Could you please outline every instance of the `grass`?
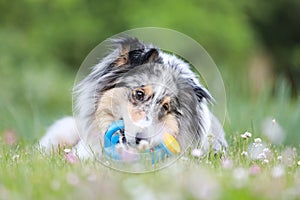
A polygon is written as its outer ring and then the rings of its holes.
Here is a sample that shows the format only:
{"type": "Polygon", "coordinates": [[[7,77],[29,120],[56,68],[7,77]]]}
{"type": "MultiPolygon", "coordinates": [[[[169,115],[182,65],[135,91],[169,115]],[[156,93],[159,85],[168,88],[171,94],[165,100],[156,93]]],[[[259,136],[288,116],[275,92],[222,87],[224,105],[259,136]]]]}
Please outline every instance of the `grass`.
{"type": "Polygon", "coordinates": [[[231,139],[232,143],[225,158],[219,158],[212,156],[201,158],[191,155],[184,156],[171,166],[159,171],[136,175],[126,173],[122,173],[106,167],[96,161],[82,162],[69,162],[64,151],[51,155],[46,155],[33,146],[20,141],[16,144],[9,144],[3,139],[1,140],[0,161],[0,199],[101,199],[226,199],[299,199],[300,175],[300,159],[294,149],[281,146],[277,146],[259,141],[255,143],[253,137],[244,139],[238,134],[233,134],[231,139]],[[259,159],[252,159],[247,146],[254,144],[258,145],[265,144],[265,150],[260,152],[266,156],[259,159]]]}

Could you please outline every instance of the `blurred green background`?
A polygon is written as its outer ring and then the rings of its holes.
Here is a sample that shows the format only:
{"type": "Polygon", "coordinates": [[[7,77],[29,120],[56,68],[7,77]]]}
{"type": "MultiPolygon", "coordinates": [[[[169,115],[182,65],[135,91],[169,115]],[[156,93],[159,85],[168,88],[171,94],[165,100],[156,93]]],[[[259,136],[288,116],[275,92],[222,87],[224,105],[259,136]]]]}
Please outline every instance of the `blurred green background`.
{"type": "Polygon", "coordinates": [[[253,132],[256,136],[261,136],[261,123],[267,117],[275,118],[285,131],[287,135],[285,142],[289,144],[298,144],[300,140],[300,101],[299,97],[300,79],[300,1],[296,0],[262,1],[257,0],[249,1],[204,1],[200,0],[182,1],[124,1],[36,0],[10,1],[0,0],[0,88],[1,92],[0,101],[0,132],[4,132],[9,129],[14,129],[21,138],[29,142],[33,142],[37,140],[54,120],[65,115],[72,115],[72,97],[71,92],[76,73],[82,61],[91,50],[106,38],[123,31],[133,28],[154,26],[174,29],[192,37],[204,47],[214,60],[222,73],[227,93],[228,110],[225,127],[229,140],[232,133],[241,133],[247,130],[253,132]]]}

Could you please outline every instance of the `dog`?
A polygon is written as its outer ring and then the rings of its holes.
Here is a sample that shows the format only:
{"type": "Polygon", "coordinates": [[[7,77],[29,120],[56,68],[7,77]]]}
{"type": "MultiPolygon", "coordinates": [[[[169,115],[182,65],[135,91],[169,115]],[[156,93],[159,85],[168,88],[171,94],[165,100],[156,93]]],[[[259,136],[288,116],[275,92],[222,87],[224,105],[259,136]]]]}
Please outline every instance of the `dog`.
{"type": "Polygon", "coordinates": [[[150,148],[156,146],[160,141],[163,133],[168,132],[177,140],[181,147],[187,147],[191,145],[195,148],[200,148],[204,155],[210,148],[217,152],[228,149],[222,125],[209,109],[208,105],[215,101],[206,88],[202,86],[193,72],[190,65],[175,55],[163,51],[151,44],[146,44],[134,37],[125,37],[111,40],[111,52],[92,68],[90,73],[74,87],[75,106],[74,111],[74,117],[65,117],[55,122],[40,141],[40,146],[48,152],[60,146],[71,146],[78,157],[84,159],[103,155],[103,138],[111,123],[117,120],[123,120],[125,127],[124,134],[119,142],[131,148],[150,148]]]}

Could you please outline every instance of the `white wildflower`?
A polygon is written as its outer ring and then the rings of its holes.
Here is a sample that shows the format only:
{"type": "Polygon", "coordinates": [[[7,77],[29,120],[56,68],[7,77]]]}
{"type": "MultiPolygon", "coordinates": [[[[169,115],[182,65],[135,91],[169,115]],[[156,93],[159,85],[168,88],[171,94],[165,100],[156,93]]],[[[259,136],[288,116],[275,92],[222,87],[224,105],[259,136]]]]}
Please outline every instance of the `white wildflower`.
{"type": "Polygon", "coordinates": [[[268,164],[269,162],[269,160],[268,159],[264,159],[263,162],[263,163],[268,164]]]}
{"type": "Polygon", "coordinates": [[[260,138],[255,138],[254,141],[257,145],[258,144],[262,143],[262,139],[260,138]]]}
{"type": "Polygon", "coordinates": [[[13,155],[12,160],[16,161],[17,160],[18,160],[20,156],[18,155],[13,155]]]}
{"type": "Polygon", "coordinates": [[[242,137],[240,138],[246,139],[248,139],[246,138],[248,137],[243,134],[239,135],[242,137]]]}
{"type": "Polygon", "coordinates": [[[71,151],[71,149],[67,148],[65,148],[64,151],[66,153],[70,153],[71,151]]]}
{"type": "Polygon", "coordinates": [[[266,155],[264,153],[260,153],[259,155],[258,153],[257,159],[261,159],[262,160],[266,159],[266,155]]]}
{"type": "Polygon", "coordinates": [[[258,159],[262,160],[267,158],[267,157],[263,151],[266,148],[266,144],[262,143],[253,143],[248,146],[248,154],[250,158],[256,160],[258,159]]]}
{"type": "Polygon", "coordinates": [[[200,157],[204,154],[203,153],[200,149],[193,149],[191,153],[192,155],[192,156],[200,158],[198,157],[200,157]]]}
{"type": "Polygon", "coordinates": [[[268,148],[264,148],[263,150],[263,154],[264,153],[266,157],[270,158],[272,155],[272,153],[270,149],[268,148]]]}
{"type": "Polygon", "coordinates": [[[244,151],[240,154],[243,156],[247,157],[248,156],[248,152],[244,151]]]}
{"type": "Polygon", "coordinates": [[[263,153],[268,154],[271,152],[269,148],[264,148],[263,151],[263,153]]]}
{"type": "Polygon", "coordinates": [[[277,160],[281,161],[282,160],[282,156],[278,156],[277,159],[277,160]]]}
{"type": "Polygon", "coordinates": [[[300,161],[299,161],[297,163],[300,167],[300,161]]]}
{"type": "Polygon", "coordinates": [[[251,133],[247,131],[243,134],[241,134],[241,137],[245,139],[250,138],[252,137],[252,133],[251,133]]]}
{"type": "Polygon", "coordinates": [[[245,135],[249,138],[253,137],[252,136],[252,133],[251,133],[247,131],[247,132],[244,133],[244,135],[245,135]]]}

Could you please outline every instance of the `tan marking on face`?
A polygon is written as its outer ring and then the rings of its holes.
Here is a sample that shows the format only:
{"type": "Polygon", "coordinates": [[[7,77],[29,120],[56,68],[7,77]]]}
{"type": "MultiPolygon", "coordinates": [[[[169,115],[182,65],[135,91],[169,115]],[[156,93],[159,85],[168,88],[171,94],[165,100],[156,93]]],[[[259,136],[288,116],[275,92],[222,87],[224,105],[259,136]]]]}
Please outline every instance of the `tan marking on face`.
{"type": "Polygon", "coordinates": [[[128,109],[131,120],[135,123],[136,123],[145,118],[146,117],[146,113],[143,111],[137,108],[133,105],[130,103],[129,102],[128,109]]]}
{"type": "Polygon", "coordinates": [[[166,116],[163,119],[163,121],[168,130],[170,130],[170,133],[176,137],[177,136],[179,132],[179,128],[178,123],[176,117],[177,116],[175,116],[171,114],[166,116]]]}
{"type": "Polygon", "coordinates": [[[153,87],[151,85],[147,85],[147,86],[142,87],[142,89],[147,97],[151,96],[153,93],[153,87]]]}
{"type": "Polygon", "coordinates": [[[122,117],[121,114],[121,106],[124,105],[125,95],[126,97],[125,92],[126,92],[124,88],[113,88],[103,93],[98,103],[97,109],[95,114],[95,118],[97,122],[97,126],[99,130],[102,139],[107,129],[110,125],[113,122],[120,119],[122,117]]]}

